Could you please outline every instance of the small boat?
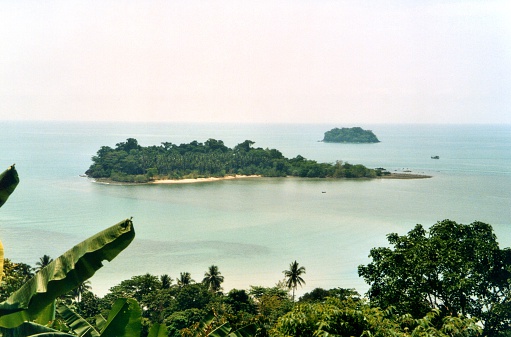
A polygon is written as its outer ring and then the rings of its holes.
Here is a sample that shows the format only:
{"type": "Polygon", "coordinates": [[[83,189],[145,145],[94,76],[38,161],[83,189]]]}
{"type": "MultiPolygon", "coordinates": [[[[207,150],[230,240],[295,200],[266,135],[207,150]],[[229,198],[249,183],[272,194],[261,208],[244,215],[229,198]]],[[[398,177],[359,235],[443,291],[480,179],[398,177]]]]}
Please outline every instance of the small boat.
{"type": "Polygon", "coordinates": [[[431,159],[439,159],[439,156],[437,155],[435,156],[431,156],[431,159]]]}

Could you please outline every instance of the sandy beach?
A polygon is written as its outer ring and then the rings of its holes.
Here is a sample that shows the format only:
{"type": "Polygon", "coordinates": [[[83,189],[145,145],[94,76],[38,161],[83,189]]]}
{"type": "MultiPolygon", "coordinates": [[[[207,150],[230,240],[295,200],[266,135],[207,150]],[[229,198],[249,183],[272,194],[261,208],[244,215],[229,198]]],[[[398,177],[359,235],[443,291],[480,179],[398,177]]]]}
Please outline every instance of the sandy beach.
{"type": "Polygon", "coordinates": [[[241,179],[250,178],[258,178],[262,176],[260,175],[227,175],[229,176],[219,177],[198,178],[184,179],[173,179],[155,180],[149,183],[154,184],[183,184],[192,183],[211,182],[223,180],[241,179]]]}

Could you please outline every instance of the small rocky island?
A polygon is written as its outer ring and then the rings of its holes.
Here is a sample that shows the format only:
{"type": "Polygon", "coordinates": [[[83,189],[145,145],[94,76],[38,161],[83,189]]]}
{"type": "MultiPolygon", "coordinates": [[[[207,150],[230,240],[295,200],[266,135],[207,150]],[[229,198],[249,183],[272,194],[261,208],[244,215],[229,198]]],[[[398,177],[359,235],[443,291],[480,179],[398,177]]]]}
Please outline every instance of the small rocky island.
{"type": "Polygon", "coordinates": [[[342,143],[376,143],[380,142],[374,133],[370,130],[365,130],[360,127],[354,127],[350,128],[335,128],[329,131],[325,132],[323,142],[342,143]]]}

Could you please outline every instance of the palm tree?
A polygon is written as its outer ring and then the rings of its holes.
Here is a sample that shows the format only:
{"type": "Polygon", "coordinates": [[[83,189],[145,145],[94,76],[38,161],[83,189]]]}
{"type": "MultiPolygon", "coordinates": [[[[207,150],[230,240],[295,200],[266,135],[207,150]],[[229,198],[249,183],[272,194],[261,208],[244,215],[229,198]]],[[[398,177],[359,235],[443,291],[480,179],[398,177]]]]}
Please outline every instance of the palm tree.
{"type": "Polygon", "coordinates": [[[179,279],[177,281],[178,286],[182,287],[193,283],[195,281],[191,279],[191,274],[188,272],[181,272],[180,275],[179,279]]]}
{"type": "Polygon", "coordinates": [[[301,285],[306,283],[305,282],[301,276],[301,275],[306,273],[306,271],[305,267],[299,267],[299,265],[296,260],[290,264],[290,270],[286,270],[282,272],[285,274],[286,281],[286,285],[289,289],[293,289],[293,303],[295,299],[295,291],[298,285],[303,286],[301,285]]]}
{"type": "Polygon", "coordinates": [[[173,281],[171,277],[167,274],[165,274],[160,276],[161,288],[162,289],[166,289],[170,288],[171,285],[173,281]]]}
{"type": "Polygon", "coordinates": [[[46,266],[54,260],[48,255],[43,255],[36,264],[37,267],[33,269],[37,272],[44,268],[46,266]]]}
{"type": "Polygon", "coordinates": [[[87,280],[83,282],[74,289],[73,289],[71,293],[73,298],[74,298],[75,302],[80,303],[83,295],[86,292],[91,290],[91,282],[88,280],[87,280]]]}
{"type": "Polygon", "coordinates": [[[208,288],[210,290],[215,293],[220,292],[222,288],[221,289],[221,284],[224,280],[224,278],[219,271],[217,266],[213,265],[212,266],[211,265],[206,273],[205,272],[204,278],[202,281],[208,288]]]}

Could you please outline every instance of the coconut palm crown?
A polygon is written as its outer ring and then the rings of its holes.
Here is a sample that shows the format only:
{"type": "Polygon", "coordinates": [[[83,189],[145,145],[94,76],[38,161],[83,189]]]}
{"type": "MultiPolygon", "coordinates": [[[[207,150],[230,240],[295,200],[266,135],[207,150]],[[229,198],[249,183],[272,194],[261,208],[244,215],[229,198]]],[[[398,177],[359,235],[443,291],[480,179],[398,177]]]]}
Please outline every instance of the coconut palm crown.
{"type": "Polygon", "coordinates": [[[221,284],[224,280],[224,278],[219,271],[217,266],[213,265],[212,266],[211,265],[206,273],[205,272],[204,278],[202,281],[208,288],[210,290],[215,293],[220,292],[222,289],[221,284]]]}
{"type": "Polygon", "coordinates": [[[296,291],[298,285],[302,286],[306,283],[305,282],[301,275],[306,273],[306,270],[304,266],[299,267],[299,265],[296,260],[290,264],[289,270],[282,271],[284,272],[286,285],[289,289],[293,289],[293,302],[295,298],[295,289],[296,291]]]}

